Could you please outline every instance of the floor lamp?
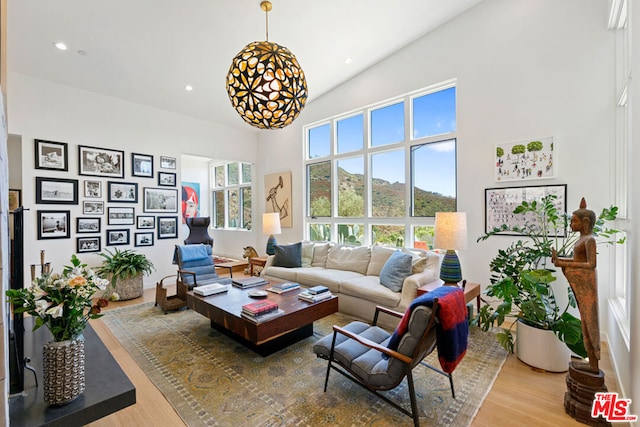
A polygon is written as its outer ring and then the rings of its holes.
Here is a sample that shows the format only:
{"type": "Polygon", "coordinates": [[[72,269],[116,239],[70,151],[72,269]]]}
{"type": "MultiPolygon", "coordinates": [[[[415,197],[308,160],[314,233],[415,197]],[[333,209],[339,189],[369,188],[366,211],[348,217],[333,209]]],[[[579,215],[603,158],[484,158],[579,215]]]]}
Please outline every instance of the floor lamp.
{"type": "Polygon", "coordinates": [[[455,250],[467,249],[467,230],[466,213],[462,212],[436,212],[435,223],[435,236],[434,247],[447,250],[441,265],[440,279],[443,280],[445,285],[455,285],[462,280],[461,264],[455,250]]]}
{"type": "Polygon", "coordinates": [[[276,238],[273,236],[281,233],[280,214],[277,212],[273,213],[264,213],[262,222],[264,235],[269,235],[267,242],[266,251],[267,255],[271,255],[275,254],[275,246],[277,243],[276,238]]]}

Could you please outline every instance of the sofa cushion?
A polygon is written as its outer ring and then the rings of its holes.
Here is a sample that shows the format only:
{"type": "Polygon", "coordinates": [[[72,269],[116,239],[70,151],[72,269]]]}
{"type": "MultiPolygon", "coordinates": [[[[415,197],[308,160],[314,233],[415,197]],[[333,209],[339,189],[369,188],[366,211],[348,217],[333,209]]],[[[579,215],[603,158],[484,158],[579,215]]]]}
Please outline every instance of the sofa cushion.
{"type": "Polygon", "coordinates": [[[312,268],[300,269],[298,270],[297,281],[308,287],[323,285],[329,288],[332,293],[336,293],[341,292],[341,282],[359,277],[363,277],[361,274],[351,271],[317,268],[313,267],[312,268]]]}
{"type": "Polygon", "coordinates": [[[393,247],[379,246],[373,246],[371,249],[371,256],[369,264],[367,269],[366,276],[379,276],[382,268],[388,259],[397,249],[393,247]]]}
{"type": "Polygon", "coordinates": [[[389,258],[381,270],[380,275],[380,283],[395,292],[400,292],[405,278],[412,274],[412,259],[411,255],[400,251],[395,251],[389,258]]]}
{"type": "Polygon", "coordinates": [[[261,274],[264,276],[269,276],[277,278],[278,280],[291,281],[297,282],[297,275],[300,268],[290,268],[274,266],[272,265],[264,268],[261,274]]]}
{"type": "Polygon", "coordinates": [[[316,243],[314,246],[311,267],[325,267],[328,253],[331,246],[331,243],[316,243]]]}
{"type": "Polygon", "coordinates": [[[336,245],[329,250],[326,263],[326,268],[331,269],[353,271],[365,275],[370,261],[371,253],[371,248],[367,246],[358,246],[336,245]]]}
{"type": "Polygon", "coordinates": [[[311,242],[302,242],[301,255],[301,267],[311,267],[312,265],[313,256],[315,243],[311,242]]]}
{"type": "Polygon", "coordinates": [[[273,262],[274,266],[290,268],[301,267],[301,252],[302,242],[297,243],[288,245],[274,245],[275,252],[273,262]]]}
{"type": "Polygon", "coordinates": [[[345,280],[340,284],[340,293],[346,295],[363,298],[376,304],[391,308],[397,307],[401,298],[401,293],[392,291],[391,289],[381,285],[377,276],[363,276],[345,280]]]}
{"type": "Polygon", "coordinates": [[[413,259],[412,264],[412,274],[420,273],[428,269],[435,268],[439,270],[440,261],[443,256],[442,254],[432,251],[426,251],[421,249],[413,248],[403,248],[402,251],[411,255],[413,259]]]}

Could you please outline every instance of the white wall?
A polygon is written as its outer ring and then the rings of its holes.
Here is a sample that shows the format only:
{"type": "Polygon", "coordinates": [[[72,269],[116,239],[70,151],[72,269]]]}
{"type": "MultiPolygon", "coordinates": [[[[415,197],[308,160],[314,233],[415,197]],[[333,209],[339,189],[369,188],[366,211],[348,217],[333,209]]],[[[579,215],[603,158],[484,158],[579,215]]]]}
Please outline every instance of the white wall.
{"type": "MultiPolygon", "coordinates": [[[[180,164],[181,153],[196,154],[205,157],[234,159],[256,163],[256,134],[249,129],[245,132],[223,125],[219,125],[102,95],[48,82],[17,73],[9,73],[8,101],[9,132],[22,137],[23,204],[31,210],[26,213],[25,223],[34,225],[25,229],[25,277],[29,276],[29,265],[39,263],[39,251],[46,250],[46,261],[50,261],[56,271],[68,264],[70,257],[76,250],[75,218],[82,215],[81,205],[35,205],[35,176],[79,179],[80,194],[84,179],[97,179],[78,175],[78,145],[84,145],[125,150],[125,182],[138,182],[138,203],[134,205],[136,215],[143,214],[142,187],[157,187],[157,174],[160,155],[176,157],[180,164]],[[34,138],[65,142],[69,144],[69,172],[38,170],[34,169],[34,138]],[[36,213],[38,209],[71,210],[71,239],[37,240],[36,213]],[[131,177],[130,157],[132,152],[154,155],[154,178],[131,177]]],[[[148,255],[154,263],[157,271],[145,279],[145,287],[153,286],[159,278],[175,273],[175,266],[171,265],[173,246],[182,242],[181,238],[156,240],[154,247],[141,247],[135,249],[148,255]]],[[[82,260],[92,266],[99,264],[101,259],[97,254],[81,254],[82,260]]],[[[102,216],[102,229],[103,251],[105,247],[106,216],[102,216]]],[[[133,235],[136,231],[135,226],[129,226],[132,246],[118,246],[124,248],[133,247],[133,235]]],[[[178,163],[177,178],[179,187],[183,167],[178,163]]],[[[249,232],[246,244],[253,244],[255,238],[249,232]]],[[[106,186],[103,190],[103,199],[106,203],[106,186]]],[[[106,185],[107,179],[98,178],[106,185]]],[[[180,213],[171,214],[179,217],[180,213]]]]}

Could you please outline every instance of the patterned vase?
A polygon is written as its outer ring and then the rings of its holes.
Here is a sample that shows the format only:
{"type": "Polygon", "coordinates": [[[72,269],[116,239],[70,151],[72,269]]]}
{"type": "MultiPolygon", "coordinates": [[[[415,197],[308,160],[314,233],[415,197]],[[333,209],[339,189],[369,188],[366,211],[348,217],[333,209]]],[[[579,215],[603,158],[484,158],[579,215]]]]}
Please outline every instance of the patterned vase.
{"type": "Polygon", "coordinates": [[[85,386],[85,359],[84,338],[81,336],[75,339],[57,342],[50,342],[44,345],[43,354],[44,388],[44,401],[51,405],[62,405],[72,401],[84,392],[85,386]]]}

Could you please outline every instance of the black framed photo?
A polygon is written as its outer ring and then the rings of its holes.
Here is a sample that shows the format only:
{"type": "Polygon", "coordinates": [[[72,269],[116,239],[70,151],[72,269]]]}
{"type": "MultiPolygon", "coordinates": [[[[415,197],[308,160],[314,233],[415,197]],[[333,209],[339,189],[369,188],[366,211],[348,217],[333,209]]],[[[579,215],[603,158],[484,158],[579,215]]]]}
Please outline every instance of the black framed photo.
{"type": "Polygon", "coordinates": [[[178,233],[177,231],[178,227],[178,217],[158,217],[158,228],[157,226],[158,239],[178,238],[178,233]]]}
{"type": "Polygon", "coordinates": [[[137,203],[138,199],[138,183],[125,182],[107,181],[108,202],[133,203],[137,203]]]}
{"type": "Polygon", "coordinates": [[[178,193],[177,189],[150,188],[146,187],[144,189],[143,203],[144,202],[143,208],[144,212],[152,213],[154,212],[161,213],[178,212],[178,193]]]}
{"type": "Polygon", "coordinates": [[[111,229],[107,231],[107,240],[106,245],[108,246],[125,245],[129,245],[130,235],[129,229],[111,229]]]}
{"type": "Polygon", "coordinates": [[[41,169],[63,171],[68,171],[68,147],[67,143],[35,139],[34,141],[35,145],[34,149],[35,155],[35,169],[41,169]]]}
{"type": "Polygon", "coordinates": [[[160,167],[164,169],[176,169],[176,166],[177,162],[175,157],[161,156],[160,157],[160,167]]]}
{"type": "Polygon", "coordinates": [[[36,203],[41,204],[78,204],[78,180],[68,179],[52,178],[36,177],[36,203]]]}
{"type": "MultiPolygon", "coordinates": [[[[485,229],[487,233],[506,224],[510,228],[524,225],[524,222],[536,222],[536,218],[523,215],[513,215],[514,209],[524,201],[530,202],[534,201],[538,201],[543,197],[552,194],[556,196],[555,202],[557,211],[561,214],[566,213],[567,184],[560,184],[558,185],[524,186],[518,187],[489,188],[485,190],[485,229]]],[[[550,236],[561,237],[566,237],[566,229],[563,227],[556,230],[550,230],[550,236]]],[[[506,231],[499,234],[502,235],[519,235],[511,231],[506,231]]]]}
{"type": "Polygon", "coordinates": [[[101,230],[101,218],[79,217],[77,219],[77,233],[99,233],[101,230]]]}
{"type": "Polygon", "coordinates": [[[9,189],[8,192],[8,208],[9,212],[12,212],[22,206],[21,194],[21,190],[17,189],[9,189]]]}
{"type": "Polygon", "coordinates": [[[118,178],[124,178],[124,151],[85,146],[78,146],[79,151],[78,155],[79,163],[79,174],[82,175],[107,177],[118,178]]]}
{"type": "Polygon", "coordinates": [[[108,207],[108,225],[133,225],[135,222],[135,213],[133,207],[108,207]]]}
{"type": "Polygon", "coordinates": [[[155,229],[155,216],[144,216],[140,215],[142,216],[137,216],[137,223],[136,225],[138,229],[155,229]]]}
{"type": "Polygon", "coordinates": [[[104,215],[104,201],[83,201],[83,215],[104,215]]]}
{"type": "Polygon", "coordinates": [[[84,198],[102,198],[102,182],[95,180],[84,180],[84,198]]]}
{"type": "Polygon", "coordinates": [[[154,237],[153,232],[136,232],[134,236],[135,240],[135,243],[134,241],[136,247],[143,246],[153,246],[154,244],[154,237]]]}
{"type": "Polygon", "coordinates": [[[70,238],[70,210],[63,211],[55,210],[37,210],[38,236],[38,240],[49,239],[70,238]]]}
{"type": "Polygon", "coordinates": [[[175,187],[176,185],[176,173],[166,172],[158,172],[158,185],[161,186],[175,187]]]}
{"type": "Polygon", "coordinates": [[[100,252],[101,248],[101,240],[100,236],[88,236],[84,237],[77,237],[77,253],[100,252]]]}
{"type": "Polygon", "coordinates": [[[143,177],[153,177],[153,155],[148,155],[136,153],[131,153],[132,165],[132,176],[143,177]]]}

